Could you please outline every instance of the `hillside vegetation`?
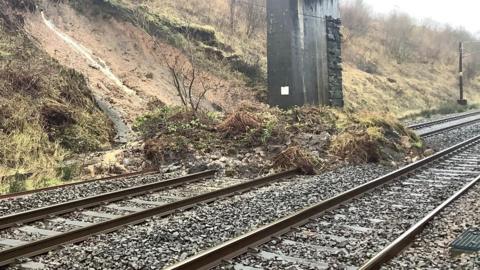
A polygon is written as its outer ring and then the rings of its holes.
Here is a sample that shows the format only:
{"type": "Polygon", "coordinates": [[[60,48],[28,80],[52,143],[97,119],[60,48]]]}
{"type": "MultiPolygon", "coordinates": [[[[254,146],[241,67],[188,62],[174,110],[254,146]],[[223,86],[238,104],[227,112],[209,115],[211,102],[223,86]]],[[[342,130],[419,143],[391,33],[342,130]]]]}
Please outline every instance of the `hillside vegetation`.
{"type": "MultiPolygon", "coordinates": [[[[323,108],[294,108],[284,111],[259,104],[266,98],[266,0],[8,0],[0,3],[0,139],[4,142],[0,149],[0,175],[28,172],[39,173],[34,179],[46,180],[71,176],[71,168],[61,169],[62,160],[71,153],[91,152],[110,146],[113,125],[94,103],[92,91],[105,97],[143,137],[145,158],[155,165],[221,155],[234,159],[240,159],[248,155],[257,157],[260,162],[244,160],[246,168],[256,164],[259,172],[269,165],[280,167],[303,166],[306,172],[340,162],[403,161],[422,156],[423,144],[395,119],[435,110],[442,112],[461,109],[455,105],[458,97],[457,82],[458,41],[475,41],[468,32],[429,22],[419,24],[405,14],[393,13],[387,16],[375,16],[361,0],[349,2],[343,6],[343,71],[346,111],[323,108]],[[90,64],[61,40],[54,38],[42,19],[43,14],[60,30],[84,46],[116,74],[121,84],[132,89],[133,95],[124,95],[90,64]],[[245,100],[249,107],[235,108],[245,100]],[[34,11],[40,6],[45,12],[34,11]]],[[[466,97],[472,102],[480,101],[479,56],[472,54],[466,58],[466,97]]],[[[16,192],[25,188],[25,184],[15,182],[6,188],[16,192]]],[[[475,48],[469,44],[467,51],[474,52],[475,48]]]]}
{"type": "MultiPolygon", "coordinates": [[[[440,109],[447,112],[450,105],[454,110],[458,94],[457,80],[458,60],[458,41],[474,41],[473,36],[464,30],[441,25],[429,21],[419,24],[412,18],[402,13],[393,13],[387,16],[374,16],[370,8],[360,0],[342,5],[344,42],[343,48],[344,60],[344,87],[347,109],[358,110],[366,109],[392,113],[399,117],[415,114],[425,110],[440,109]]],[[[135,10],[137,14],[148,14],[148,19],[153,17],[163,22],[165,29],[172,29],[171,24],[176,25],[177,30],[201,25],[201,29],[207,29],[223,46],[212,46],[219,55],[240,57],[248,67],[257,67],[261,78],[265,76],[266,64],[266,37],[265,0],[213,0],[209,1],[195,0],[177,0],[151,1],[116,0],[109,3],[135,10]]],[[[478,55],[473,54],[466,58],[466,95],[472,104],[480,100],[480,82],[478,78],[478,55]]],[[[179,46],[184,36],[181,31],[172,31],[179,46]]],[[[256,85],[264,85],[265,80],[256,80],[256,85]]],[[[467,50],[475,51],[471,45],[467,50]]]]}
{"type": "MultiPolygon", "coordinates": [[[[69,177],[70,172],[65,172],[59,165],[68,154],[97,150],[109,145],[113,134],[110,122],[96,106],[84,77],[76,71],[62,67],[34,44],[21,28],[22,21],[12,14],[16,12],[15,8],[23,8],[23,6],[12,7],[7,3],[1,3],[0,8],[1,12],[0,21],[0,142],[0,179],[11,174],[26,173],[35,173],[34,179],[41,181],[28,183],[33,186],[54,178],[69,177]]],[[[0,186],[7,191],[20,191],[27,188],[22,180],[21,185],[15,182],[10,184],[0,186]]]]}

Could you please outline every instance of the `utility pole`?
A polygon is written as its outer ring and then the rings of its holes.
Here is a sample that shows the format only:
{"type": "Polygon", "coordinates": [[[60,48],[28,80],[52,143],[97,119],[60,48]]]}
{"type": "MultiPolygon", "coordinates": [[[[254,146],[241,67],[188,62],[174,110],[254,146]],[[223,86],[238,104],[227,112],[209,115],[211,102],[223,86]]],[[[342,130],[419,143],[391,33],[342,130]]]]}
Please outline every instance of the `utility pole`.
{"type": "Polygon", "coordinates": [[[469,102],[465,99],[464,98],[464,90],[463,71],[463,64],[464,50],[464,46],[463,42],[460,42],[459,47],[459,81],[460,99],[458,100],[458,104],[463,105],[467,105],[468,103],[469,102]]]}

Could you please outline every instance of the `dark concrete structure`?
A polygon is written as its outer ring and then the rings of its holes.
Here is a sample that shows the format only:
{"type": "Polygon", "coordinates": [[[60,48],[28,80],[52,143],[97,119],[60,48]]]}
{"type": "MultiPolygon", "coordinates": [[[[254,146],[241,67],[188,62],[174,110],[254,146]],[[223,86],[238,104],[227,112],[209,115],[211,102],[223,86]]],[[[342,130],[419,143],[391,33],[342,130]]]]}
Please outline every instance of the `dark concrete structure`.
{"type": "Polygon", "coordinates": [[[341,43],[339,11],[339,0],[267,0],[268,32],[268,66],[269,104],[284,108],[299,105],[309,104],[343,106],[341,62],[341,43]]]}

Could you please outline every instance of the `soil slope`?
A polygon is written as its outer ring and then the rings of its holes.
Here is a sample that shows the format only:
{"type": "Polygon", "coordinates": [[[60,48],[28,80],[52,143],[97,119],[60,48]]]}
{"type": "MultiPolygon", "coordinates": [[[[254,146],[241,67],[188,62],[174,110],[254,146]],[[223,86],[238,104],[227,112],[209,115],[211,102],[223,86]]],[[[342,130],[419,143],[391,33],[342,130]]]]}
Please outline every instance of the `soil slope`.
{"type": "MultiPolygon", "coordinates": [[[[40,12],[26,14],[26,27],[28,31],[50,55],[66,66],[76,69],[89,78],[89,84],[94,92],[105,99],[120,112],[127,123],[132,124],[135,119],[159,104],[179,105],[180,101],[173,85],[170,73],[166,66],[163,56],[178,52],[178,50],[160,41],[160,54],[153,39],[142,29],[130,23],[104,14],[94,8],[80,13],[68,4],[55,4],[50,1],[44,1],[42,6],[46,19],[52,23],[58,31],[66,35],[91,54],[96,61],[105,64],[126,88],[133,90],[131,93],[126,91],[110,78],[81,53],[52,32],[43,19],[40,12]]],[[[216,107],[228,108],[234,105],[240,100],[253,100],[251,91],[243,91],[241,82],[225,82],[223,87],[217,91],[207,93],[208,102],[216,107]]],[[[212,75],[217,81],[221,79],[212,75]]]]}

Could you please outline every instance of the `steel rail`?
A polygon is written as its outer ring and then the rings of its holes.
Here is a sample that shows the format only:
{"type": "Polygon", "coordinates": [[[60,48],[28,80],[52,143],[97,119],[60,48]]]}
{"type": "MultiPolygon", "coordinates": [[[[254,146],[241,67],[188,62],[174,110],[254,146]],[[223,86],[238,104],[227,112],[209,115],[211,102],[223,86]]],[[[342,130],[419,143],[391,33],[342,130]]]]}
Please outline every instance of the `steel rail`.
{"type": "Polygon", "coordinates": [[[363,194],[410,173],[432,162],[442,158],[460,149],[476,144],[480,143],[480,135],[442,151],[436,154],[381,177],[342,193],[336,196],[299,211],[293,214],[243,235],[185,260],[167,268],[169,270],[202,270],[211,268],[220,265],[223,261],[227,261],[244,253],[250,249],[266,243],[274,237],[280,236],[288,232],[292,229],[303,225],[309,222],[312,218],[316,218],[328,210],[333,209],[363,194]]]}
{"type": "Polygon", "coordinates": [[[156,191],[166,188],[173,187],[200,180],[214,175],[216,171],[212,170],[202,172],[172,179],[153,183],[134,187],[111,192],[85,198],[75,200],[53,205],[0,217],[0,229],[3,229],[18,225],[43,219],[49,217],[76,211],[76,210],[88,208],[111,202],[117,201],[132,196],[137,196],[156,191]]]}
{"type": "Polygon", "coordinates": [[[480,119],[476,119],[474,120],[473,120],[457,124],[442,128],[435,130],[430,131],[428,132],[422,133],[421,132],[419,136],[424,138],[427,137],[434,135],[450,130],[455,129],[460,127],[469,125],[480,122],[480,119]]]}
{"type": "Polygon", "coordinates": [[[58,189],[83,184],[102,181],[115,180],[131,177],[140,176],[145,176],[160,173],[158,170],[149,170],[145,171],[135,172],[124,174],[118,175],[99,178],[82,181],[77,181],[66,184],[59,185],[43,188],[28,191],[12,193],[8,194],[0,195],[0,200],[29,195],[40,192],[58,189]]]}
{"type": "Polygon", "coordinates": [[[415,130],[416,130],[429,127],[436,125],[453,121],[458,120],[469,117],[477,115],[480,115],[480,111],[475,111],[477,112],[467,113],[447,118],[424,123],[416,124],[408,126],[408,128],[415,130]]]}
{"type": "Polygon", "coordinates": [[[433,218],[437,216],[448,206],[458,199],[464,194],[480,182],[480,176],[474,180],[469,183],[456,193],[431,212],[425,217],[400,236],[395,240],[388,246],[381,251],[374,257],[358,269],[365,270],[380,269],[381,266],[396,256],[415,240],[416,236],[421,233],[428,224],[433,218]]]}
{"type": "Polygon", "coordinates": [[[208,203],[218,199],[230,196],[251,190],[279,180],[288,177],[294,176],[302,172],[299,168],[281,173],[260,178],[215,191],[206,193],[196,196],[143,211],[138,212],[100,223],[74,230],[54,236],[49,237],[23,245],[0,251],[0,267],[13,263],[18,259],[38,255],[49,251],[66,244],[79,242],[86,239],[91,236],[98,234],[111,232],[128,225],[138,224],[152,217],[157,216],[162,217],[175,212],[175,211],[188,209],[202,203],[208,203]]]}

